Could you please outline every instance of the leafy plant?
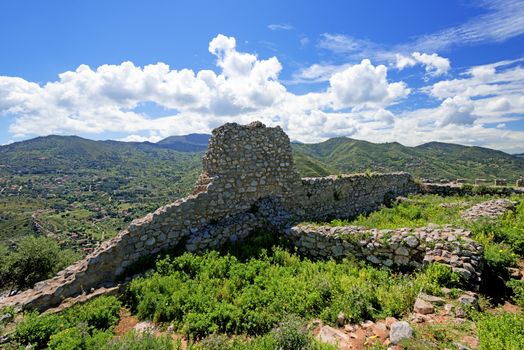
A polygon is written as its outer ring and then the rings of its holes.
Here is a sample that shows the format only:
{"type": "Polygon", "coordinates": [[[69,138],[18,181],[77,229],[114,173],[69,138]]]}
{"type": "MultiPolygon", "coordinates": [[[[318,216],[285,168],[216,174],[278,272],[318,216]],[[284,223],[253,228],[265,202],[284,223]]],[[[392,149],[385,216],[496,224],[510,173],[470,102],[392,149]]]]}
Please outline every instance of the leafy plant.
{"type": "Polygon", "coordinates": [[[89,350],[106,349],[108,344],[113,336],[112,332],[96,330],[89,331],[85,326],[81,325],[72,328],[68,328],[60,332],[51,335],[48,345],[48,349],[53,350],[68,350],[72,349],[79,350],[89,350]]]}
{"type": "Polygon", "coordinates": [[[4,248],[0,248],[0,254],[3,255],[0,270],[0,290],[6,288],[11,288],[22,289],[31,287],[37,282],[51,277],[59,271],[78,259],[80,256],[67,249],[61,249],[57,242],[51,239],[44,237],[27,236],[20,241],[16,250],[10,251],[4,248]]]}
{"type": "Polygon", "coordinates": [[[40,349],[44,348],[52,335],[60,332],[69,326],[68,322],[60,316],[55,314],[45,315],[39,315],[33,312],[28,314],[17,326],[13,334],[12,338],[17,342],[25,345],[30,344],[40,349]]]}
{"type": "Polygon", "coordinates": [[[59,314],[46,314],[40,315],[35,312],[28,313],[20,323],[18,323],[13,333],[13,340],[22,345],[26,345],[31,344],[39,349],[44,348],[49,344],[52,348],[61,349],[73,348],[84,349],[93,349],[104,348],[97,346],[106,339],[108,339],[113,326],[118,322],[121,303],[113,296],[103,296],[82,305],[77,305],[59,314]]]}
{"type": "Polygon", "coordinates": [[[503,313],[498,315],[488,314],[479,314],[476,324],[480,341],[480,350],[497,350],[501,349],[510,350],[519,350],[524,348],[524,314],[519,314],[503,313]]]}
{"type": "Polygon", "coordinates": [[[295,315],[287,315],[272,332],[273,338],[275,339],[277,348],[283,350],[312,350],[313,346],[313,341],[306,327],[304,327],[304,321],[295,315]]]}
{"type": "MultiPolygon", "coordinates": [[[[150,350],[174,350],[173,340],[169,336],[165,335],[155,336],[154,334],[147,332],[136,332],[132,331],[127,333],[121,338],[112,339],[104,345],[103,350],[141,350],[145,349],[150,350]]],[[[86,349],[89,350],[95,350],[100,348],[86,349]]]]}
{"type": "Polygon", "coordinates": [[[513,295],[513,299],[516,303],[518,305],[522,308],[524,309],[524,281],[512,279],[513,280],[511,280],[507,282],[507,286],[512,289],[513,295]]]}
{"type": "Polygon", "coordinates": [[[115,296],[101,296],[84,305],[77,305],[67,310],[61,314],[69,323],[74,325],[79,324],[84,324],[92,329],[105,330],[111,329],[112,327],[116,325],[119,320],[119,312],[122,304],[115,296]]]}

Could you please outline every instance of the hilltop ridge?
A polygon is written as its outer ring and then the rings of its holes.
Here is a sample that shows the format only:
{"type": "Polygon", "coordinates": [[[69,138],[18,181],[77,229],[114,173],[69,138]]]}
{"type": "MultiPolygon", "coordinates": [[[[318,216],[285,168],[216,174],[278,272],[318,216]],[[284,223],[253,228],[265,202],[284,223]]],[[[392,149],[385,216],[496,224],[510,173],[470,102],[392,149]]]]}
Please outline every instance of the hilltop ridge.
{"type": "MultiPolygon", "coordinates": [[[[322,176],[331,174],[374,171],[382,172],[407,171],[417,177],[437,179],[447,179],[466,178],[472,180],[476,178],[506,178],[511,181],[521,177],[524,172],[524,154],[511,155],[504,152],[483,147],[454,144],[433,141],[413,147],[405,146],[397,142],[385,143],[376,143],[344,137],[335,137],[319,143],[292,143],[295,162],[302,176],[322,176]]],[[[189,134],[168,137],[157,142],[128,142],[108,140],[102,141],[95,141],[75,136],[62,136],[52,135],[6,145],[0,147],[0,164],[7,164],[15,172],[32,173],[31,169],[46,169],[45,171],[76,169],[87,167],[92,169],[103,168],[146,166],[153,166],[160,161],[167,160],[190,163],[191,168],[199,167],[201,157],[207,146],[210,134],[189,134]]]]}

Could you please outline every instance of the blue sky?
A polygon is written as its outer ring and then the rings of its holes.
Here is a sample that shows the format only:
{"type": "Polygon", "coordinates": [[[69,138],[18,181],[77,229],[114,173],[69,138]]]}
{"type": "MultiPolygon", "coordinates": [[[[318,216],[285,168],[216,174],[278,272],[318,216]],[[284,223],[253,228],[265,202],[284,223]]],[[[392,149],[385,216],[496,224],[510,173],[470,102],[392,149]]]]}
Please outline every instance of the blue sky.
{"type": "Polygon", "coordinates": [[[94,139],[143,140],[155,141],[170,135],[209,131],[222,123],[232,121],[245,123],[258,119],[269,125],[280,125],[295,141],[316,142],[335,136],[345,136],[377,142],[397,141],[407,145],[415,145],[433,140],[491,147],[513,153],[524,151],[524,2],[511,0],[473,1],[86,1],[19,1],[0,1],[0,144],[51,134],[74,134],[94,139]]]}

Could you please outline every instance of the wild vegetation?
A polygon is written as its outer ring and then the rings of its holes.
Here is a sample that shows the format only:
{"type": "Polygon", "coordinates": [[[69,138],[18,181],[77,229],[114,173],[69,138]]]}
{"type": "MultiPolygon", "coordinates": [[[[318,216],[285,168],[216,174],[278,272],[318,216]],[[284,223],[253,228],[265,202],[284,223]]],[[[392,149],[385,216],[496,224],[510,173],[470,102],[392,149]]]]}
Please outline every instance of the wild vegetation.
{"type": "MultiPolygon", "coordinates": [[[[27,313],[12,332],[10,348],[15,349],[22,345],[33,344],[39,349],[181,349],[180,336],[175,341],[165,329],[170,325],[176,334],[183,335],[190,339],[188,349],[250,349],[254,350],[287,349],[335,349],[328,345],[318,343],[307,328],[308,321],[319,318],[328,324],[336,325],[338,313],[343,312],[351,323],[388,317],[404,318],[410,312],[416,297],[422,291],[434,295],[444,295],[443,287],[451,288],[452,294],[459,294],[460,280],[446,265],[433,264],[412,274],[400,274],[384,268],[379,269],[361,262],[346,260],[312,261],[286,249],[271,234],[261,234],[248,244],[230,246],[220,252],[214,251],[199,255],[188,253],[178,256],[165,256],[158,259],[155,268],[147,276],[133,280],[123,298],[101,297],[85,304],[76,306],[58,314],[45,314],[27,313]],[[162,335],[132,331],[124,336],[114,337],[114,329],[122,314],[121,307],[126,307],[141,320],[152,320],[159,325],[162,335]]],[[[453,342],[458,335],[474,334],[481,339],[481,349],[520,349],[524,344],[522,329],[524,314],[483,313],[470,309],[465,323],[454,325],[422,325],[416,327],[415,337],[402,345],[407,349],[440,349],[445,346],[454,349],[453,342]]],[[[520,303],[524,303],[521,284],[521,290],[512,296],[520,303]]],[[[484,307],[489,307],[489,299],[482,299],[484,307]]]]}
{"type": "MultiPolygon", "coordinates": [[[[36,348],[65,349],[182,349],[181,340],[174,341],[167,328],[190,340],[188,349],[312,349],[327,350],[332,348],[315,340],[307,326],[315,318],[334,326],[341,311],[351,323],[389,317],[406,318],[419,292],[444,296],[444,286],[454,295],[464,288],[459,277],[444,265],[434,264],[408,275],[348,259],[340,261],[314,261],[301,256],[270,234],[259,234],[246,243],[199,255],[190,253],[161,256],[147,275],[133,280],[124,296],[99,298],[57,314],[26,313],[17,316],[16,327],[4,320],[12,350],[32,343],[36,348]],[[161,334],[133,331],[117,337],[114,329],[120,321],[123,309],[130,310],[138,319],[155,321],[161,334]]],[[[200,151],[201,144],[178,139],[168,140],[163,145],[98,142],[74,138],[48,137],[0,148],[0,289],[19,290],[51,276],[103,240],[113,236],[131,220],[188,192],[200,168],[201,153],[177,151],[177,147],[200,151]]],[[[459,197],[413,196],[351,221],[333,220],[332,225],[355,225],[379,228],[417,227],[433,224],[460,226],[470,229],[483,247],[487,267],[481,300],[486,310],[506,301],[524,307],[524,282],[512,278],[508,267],[517,267],[524,256],[524,199],[523,195],[511,197],[518,202],[515,210],[494,221],[467,222],[459,216],[462,210],[494,196],[465,196],[459,197]]],[[[293,145],[297,162],[304,176],[369,169],[387,171],[416,164],[427,174],[438,170],[420,161],[428,154],[451,159],[440,177],[493,176],[489,167],[503,159],[506,163],[498,168],[509,178],[522,170],[519,162],[483,149],[431,144],[414,148],[391,147],[391,165],[378,165],[379,145],[354,142],[348,139],[335,139],[319,145],[293,145]],[[343,155],[351,150],[353,156],[369,151],[369,161],[364,169],[352,165],[343,155]],[[467,166],[470,172],[459,174],[467,166]]],[[[524,344],[522,311],[511,314],[498,310],[492,313],[467,310],[467,321],[457,325],[416,325],[414,338],[402,345],[407,349],[457,348],[453,341],[459,336],[469,334],[481,339],[481,349],[522,349],[524,344]]],[[[15,312],[1,309],[0,316],[15,312]]]]}
{"type": "Polygon", "coordinates": [[[316,144],[293,144],[294,155],[300,155],[301,161],[296,164],[303,175],[310,176],[372,171],[383,172],[406,171],[417,177],[437,180],[441,179],[454,180],[458,178],[463,178],[471,181],[476,178],[483,178],[492,180],[498,177],[513,181],[522,176],[524,164],[522,158],[486,148],[478,147],[470,147],[452,144],[433,142],[414,147],[407,147],[395,142],[391,143],[378,144],[342,137],[338,137],[316,144]]]}
{"type": "Polygon", "coordinates": [[[52,277],[58,272],[80,258],[78,253],[69,249],[61,249],[59,245],[53,240],[42,237],[37,237],[29,236],[22,239],[15,250],[10,250],[0,245],[0,290],[16,291],[31,287],[37,282],[52,277]]]}
{"type": "MultiPolygon", "coordinates": [[[[133,280],[123,298],[103,297],[55,315],[26,314],[13,333],[12,346],[35,344],[40,348],[61,349],[75,348],[82,349],[181,349],[180,337],[176,342],[164,331],[162,337],[133,331],[124,336],[114,337],[113,330],[119,320],[121,307],[126,307],[141,320],[153,320],[163,330],[170,326],[176,334],[184,336],[190,340],[188,349],[331,349],[315,340],[306,326],[310,320],[317,319],[335,326],[339,314],[344,312],[348,323],[382,319],[392,316],[402,320],[410,313],[419,292],[444,297],[444,287],[451,289],[451,295],[460,295],[461,278],[444,265],[434,264],[410,274],[403,274],[350,259],[315,261],[299,256],[270,233],[259,233],[246,243],[228,246],[221,251],[212,251],[199,255],[192,253],[162,256],[148,275],[133,280]]],[[[351,224],[390,228],[453,224],[468,225],[485,249],[485,259],[492,272],[486,276],[488,285],[495,283],[497,289],[502,281],[504,290],[496,289],[497,296],[484,286],[481,300],[485,312],[467,309],[467,321],[459,324],[416,324],[414,338],[403,343],[404,349],[456,349],[456,338],[468,335],[480,339],[480,349],[521,349],[524,345],[524,312],[508,313],[504,311],[485,311],[497,304],[508,300],[524,307],[524,282],[511,279],[506,269],[522,258],[521,239],[524,229],[524,197],[512,197],[518,204],[515,210],[494,221],[471,224],[460,218],[460,211],[474,204],[492,197],[461,197],[414,196],[350,222],[332,221],[332,225],[351,224]]],[[[382,348],[375,344],[374,349],[382,348]]]]}
{"type": "MultiPolygon", "coordinates": [[[[201,165],[202,152],[187,153],[146,143],[135,144],[112,141],[92,141],[74,137],[48,136],[0,147],[0,243],[10,248],[15,248],[22,237],[34,234],[52,238],[62,246],[80,250],[92,249],[98,241],[110,238],[127,226],[132,219],[140,217],[162,205],[171,202],[187,193],[195,181],[201,165]]],[[[168,142],[164,147],[174,147],[172,142],[168,142]]]]}

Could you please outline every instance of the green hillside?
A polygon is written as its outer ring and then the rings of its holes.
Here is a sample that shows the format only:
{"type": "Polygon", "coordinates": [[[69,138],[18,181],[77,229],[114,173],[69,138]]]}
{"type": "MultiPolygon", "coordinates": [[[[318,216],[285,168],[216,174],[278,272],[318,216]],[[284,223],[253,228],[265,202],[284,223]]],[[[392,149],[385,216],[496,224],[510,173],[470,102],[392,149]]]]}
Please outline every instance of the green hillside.
{"type": "Polygon", "coordinates": [[[33,233],[52,235],[65,245],[77,245],[113,236],[133,219],[141,216],[188,193],[200,171],[202,153],[189,153],[166,149],[147,143],[129,143],[113,141],[93,141],[74,136],[47,136],[0,147],[0,243],[13,243],[20,237],[33,233]]]}
{"type": "MultiPolygon", "coordinates": [[[[293,149],[296,156],[304,154],[317,161],[315,164],[321,169],[323,165],[328,166],[340,173],[374,171],[380,172],[405,171],[421,178],[440,179],[450,179],[464,178],[472,180],[476,178],[482,178],[493,179],[499,177],[512,181],[524,175],[524,158],[513,156],[503,152],[481,147],[474,147],[443,143],[433,142],[414,147],[407,147],[395,142],[380,144],[340,137],[331,139],[317,144],[294,144],[293,149]]],[[[298,157],[299,169],[301,161],[298,157]]]]}
{"type": "MultiPolygon", "coordinates": [[[[114,141],[93,141],[74,136],[55,136],[41,137],[0,147],[0,243],[14,244],[17,239],[32,233],[40,233],[53,236],[66,246],[86,246],[86,242],[93,242],[113,236],[130,221],[187,194],[196,180],[201,167],[202,151],[210,136],[203,134],[168,137],[158,143],[130,143],[114,141]]],[[[398,143],[377,144],[342,137],[315,144],[292,144],[295,162],[302,176],[323,176],[334,174],[373,171],[383,172],[406,171],[418,177],[438,179],[475,178],[489,178],[502,177],[512,181],[524,174],[524,158],[485,148],[464,146],[433,142],[416,147],[406,147],[398,143]]]]}
{"type": "Polygon", "coordinates": [[[156,143],[156,145],[164,148],[168,148],[180,151],[189,152],[197,152],[206,150],[210,138],[210,134],[190,134],[186,135],[171,136],[166,138],[156,143]]]}

